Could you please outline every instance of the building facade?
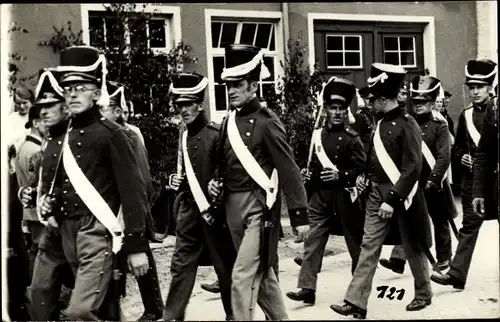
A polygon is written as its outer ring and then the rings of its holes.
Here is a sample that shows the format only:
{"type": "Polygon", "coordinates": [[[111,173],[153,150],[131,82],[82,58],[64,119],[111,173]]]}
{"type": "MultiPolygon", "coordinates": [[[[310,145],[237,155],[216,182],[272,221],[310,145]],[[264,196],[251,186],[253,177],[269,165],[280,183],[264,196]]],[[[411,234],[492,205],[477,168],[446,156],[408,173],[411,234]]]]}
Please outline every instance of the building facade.
{"type": "MultiPolygon", "coordinates": [[[[408,72],[408,79],[427,68],[431,74],[441,79],[445,89],[453,94],[451,101],[451,116],[457,118],[468,96],[464,89],[464,67],[468,59],[483,56],[497,61],[497,10],[495,1],[434,1],[430,2],[402,2],[276,3],[174,3],[149,5],[146,10],[154,15],[146,30],[156,30],[155,40],[148,42],[148,46],[160,52],[170,50],[174,44],[182,40],[192,47],[191,54],[199,60],[194,66],[186,66],[186,71],[195,71],[208,76],[209,82],[205,103],[212,119],[219,121],[227,105],[226,86],[220,83],[220,74],[224,65],[224,46],[230,43],[252,44],[265,49],[265,62],[271,72],[271,78],[261,82],[259,92],[274,88],[282,72],[280,63],[287,53],[287,39],[300,39],[308,48],[305,59],[311,68],[317,63],[326,78],[333,75],[349,78],[359,87],[365,86],[371,64],[376,61],[402,65],[408,72]]],[[[36,42],[52,37],[53,26],[59,27],[71,21],[74,30],[83,30],[84,43],[96,46],[109,45],[119,37],[125,37],[127,41],[134,42],[122,29],[113,27],[113,17],[107,16],[103,4],[12,4],[11,9],[11,20],[28,29],[29,33],[11,38],[11,50],[28,57],[22,73],[27,74],[34,73],[42,66],[57,65],[58,58],[50,48],[40,47],[36,42]]]]}

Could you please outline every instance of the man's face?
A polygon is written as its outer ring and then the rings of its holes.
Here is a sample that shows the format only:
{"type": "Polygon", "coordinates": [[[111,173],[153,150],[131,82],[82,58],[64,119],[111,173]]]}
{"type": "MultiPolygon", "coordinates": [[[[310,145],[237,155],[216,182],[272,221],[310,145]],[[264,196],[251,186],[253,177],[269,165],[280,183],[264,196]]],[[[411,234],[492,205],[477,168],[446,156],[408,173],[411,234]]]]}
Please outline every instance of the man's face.
{"type": "Polygon", "coordinates": [[[435,105],[433,101],[417,100],[412,100],[412,104],[414,111],[415,114],[418,115],[424,114],[426,113],[430,113],[434,106],[435,105]]]}
{"type": "Polygon", "coordinates": [[[19,114],[23,116],[27,114],[32,105],[31,101],[20,97],[16,94],[15,97],[15,108],[19,114]]]}
{"type": "Polygon", "coordinates": [[[445,97],[443,100],[443,109],[446,109],[448,106],[450,101],[450,97],[445,97]]]}
{"type": "Polygon", "coordinates": [[[347,115],[347,109],[343,107],[343,105],[339,102],[333,102],[325,104],[327,117],[327,121],[330,126],[339,125],[344,123],[347,115]]]}
{"type": "Polygon", "coordinates": [[[373,97],[369,99],[370,104],[375,112],[375,113],[379,113],[384,112],[386,104],[386,100],[382,97],[373,97]]]}
{"type": "Polygon", "coordinates": [[[65,120],[68,113],[67,109],[65,106],[65,102],[57,102],[59,103],[46,104],[42,106],[41,113],[40,115],[43,122],[46,127],[49,128],[60,123],[65,120]]]}
{"type": "Polygon", "coordinates": [[[488,85],[484,84],[469,84],[468,87],[469,95],[473,103],[478,104],[482,104],[487,101],[489,97],[489,93],[491,89],[492,88],[488,85]]]}
{"type": "Polygon", "coordinates": [[[437,98],[434,105],[434,109],[437,111],[442,112],[444,108],[443,109],[444,103],[444,99],[442,99],[438,98],[438,100],[437,98]]]}
{"type": "Polygon", "coordinates": [[[124,123],[127,122],[130,114],[128,105],[126,105],[126,106],[122,111],[121,118],[123,119],[124,123]]]}
{"type": "Polygon", "coordinates": [[[408,95],[407,91],[403,89],[400,89],[399,94],[398,92],[397,100],[399,104],[406,103],[408,95]]]}
{"type": "Polygon", "coordinates": [[[114,122],[118,122],[118,120],[121,116],[122,114],[122,110],[116,99],[112,98],[110,100],[110,104],[106,107],[101,107],[100,110],[101,114],[109,120],[113,121],[114,122]]]}
{"type": "Polygon", "coordinates": [[[75,115],[82,113],[92,108],[100,96],[100,91],[97,87],[96,84],[90,83],[75,82],[63,86],[64,93],[67,105],[71,113],[75,115]]]}
{"type": "Polygon", "coordinates": [[[183,122],[187,125],[192,123],[199,115],[203,109],[201,105],[202,104],[200,104],[196,102],[179,102],[175,104],[175,105],[177,113],[182,117],[183,122]]]}
{"type": "Polygon", "coordinates": [[[256,81],[240,80],[241,81],[227,82],[226,84],[228,89],[228,93],[231,106],[238,108],[242,107],[246,103],[254,96],[257,91],[258,87],[258,83],[256,81]]]}
{"type": "Polygon", "coordinates": [[[48,131],[48,129],[45,123],[45,121],[44,123],[41,117],[40,118],[33,120],[33,124],[32,126],[40,137],[45,137],[48,131]]]}

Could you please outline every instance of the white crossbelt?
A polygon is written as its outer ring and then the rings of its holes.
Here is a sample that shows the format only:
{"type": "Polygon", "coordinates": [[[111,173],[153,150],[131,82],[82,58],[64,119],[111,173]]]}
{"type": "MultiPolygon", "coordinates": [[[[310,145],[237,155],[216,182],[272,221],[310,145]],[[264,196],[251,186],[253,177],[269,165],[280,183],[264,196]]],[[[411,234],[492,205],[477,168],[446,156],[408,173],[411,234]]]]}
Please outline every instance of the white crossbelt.
{"type": "Polygon", "coordinates": [[[199,209],[200,213],[202,213],[208,209],[209,209],[210,205],[197,179],[195,174],[188,154],[187,147],[187,130],[182,133],[182,149],[185,168],[187,180],[196,203],[199,209]]]}
{"type": "Polygon", "coordinates": [[[232,111],[229,116],[227,128],[229,141],[237,157],[246,171],[250,176],[266,193],[266,205],[270,210],[276,201],[278,190],[278,185],[279,183],[277,170],[273,169],[270,179],[258,163],[254,157],[245,145],[241,137],[235,121],[235,117],[236,111],[232,111]]]}
{"type": "MultiPolygon", "coordinates": [[[[380,125],[381,121],[378,121],[375,133],[373,139],[374,146],[375,152],[379,162],[393,185],[395,185],[399,179],[401,174],[394,162],[390,157],[387,152],[384,146],[380,136],[380,125]]],[[[413,198],[417,191],[418,185],[418,179],[414,185],[412,189],[404,202],[405,209],[408,210],[412,204],[413,198]]]]}
{"type": "MultiPolygon", "coordinates": [[[[328,168],[332,169],[337,172],[339,172],[339,170],[335,164],[329,159],[324,149],[322,142],[321,135],[322,129],[320,128],[313,131],[312,137],[315,153],[323,168],[328,168]]],[[[349,192],[352,203],[357,199],[358,193],[356,187],[348,187],[344,189],[349,192]]]]}
{"type": "Polygon", "coordinates": [[[470,109],[465,110],[464,114],[466,121],[468,131],[477,148],[481,136],[474,124],[473,121],[473,108],[468,108],[470,109]]]}
{"type": "MultiPolygon", "coordinates": [[[[432,172],[436,163],[436,161],[432,153],[427,145],[423,140],[422,142],[422,151],[423,155],[427,162],[432,172]]],[[[450,181],[451,166],[449,166],[443,177],[441,181],[442,183],[445,179],[449,179],[447,180],[450,181]]]]}
{"type": "Polygon", "coordinates": [[[69,180],[80,198],[92,213],[110,233],[112,236],[112,250],[115,254],[119,252],[122,246],[124,234],[123,229],[123,214],[121,206],[117,217],[115,215],[109,206],[99,193],[87,178],[78,165],[73,155],[68,143],[68,136],[66,134],[63,145],[63,165],[69,180]]]}

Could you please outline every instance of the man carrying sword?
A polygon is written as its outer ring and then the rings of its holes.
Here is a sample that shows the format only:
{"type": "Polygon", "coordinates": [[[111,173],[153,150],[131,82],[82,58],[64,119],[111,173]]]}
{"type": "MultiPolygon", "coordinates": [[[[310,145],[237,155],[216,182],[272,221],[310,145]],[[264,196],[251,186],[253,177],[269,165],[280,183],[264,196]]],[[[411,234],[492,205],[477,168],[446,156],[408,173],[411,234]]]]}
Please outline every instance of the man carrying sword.
{"type": "MultiPolygon", "coordinates": [[[[303,177],[311,193],[309,204],[309,217],[311,229],[304,243],[305,253],[298,280],[299,292],[290,292],[286,294],[290,299],[314,305],[317,279],[323,255],[330,233],[344,236],[352,261],[352,273],[356,267],[360,251],[360,247],[363,234],[364,214],[359,207],[355,185],[356,178],[360,175],[365,166],[366,156],[361,140],[357,132],[346,125],[348,107],[356,92],[355,85],[348,80],[332,77],[324,87],[320,95],[326,110],[326,126],[319,125],[314,129],[311,141],[315,155],[313,162],[308,168],[302,170],[303,177]]],[[[318,119],[323,117],[320,108],[318,119]]]]}
{"type": "Polygon", "coordinates": [[[400,66],[378,63],[374,63],[371,68],[371,76],[368,80],[370,91],[370,100],[375,111],[383,113],[382,118],[378,121],[368,153],[368,174],[358,178],[358,186],[360,190],[369,189],[366,203],[364,232],[359,259],[344,300],[344,305],[331,305],[331,309],[342,315],[352,315],[356,318],[365,319],[367,312],[367,304],[373,280],[384,241],[394,223],[399,229],[402,242],[415,282],[415,297],[405,309],[409,311],[420,310],[430,304],[432,296],[427,259],[424,254],[425,249],[429,249],[431,242],[430,224],[422,192],[418,186],[422,164],[421,144],[422,140],[421,132],[415,120],[405,112],[404,106],[398,104],[397,96],[406,73],[400,66]]]}
{"type": "Polygon", "coordinates": [[[60,228],[64,254],[74,273],[75,283],[67,314],[70,320],[97,320],[109,313],[99,311],[107,294],[113,274],[114,258],[119,251],[126,257],[129,269],[136,276],[143,276],[149,268],[147,255],[148,243],[146,232],[146,219],[148,202],[146,183],[140,172],[139,163],[130,140],[122,127],[108,120],[99,113],[98,105],[107,105],[109,99],[106,88],[106,57],[95,48],[88,46],[74,46],[61,51],[60,64],[54,71],[58,74],[61,87],[71,114],[70,124],[66,133],[50,140],[45,151],[41,195],[43,200],[40,209],[43,217],[54,216],[60,228]]]}

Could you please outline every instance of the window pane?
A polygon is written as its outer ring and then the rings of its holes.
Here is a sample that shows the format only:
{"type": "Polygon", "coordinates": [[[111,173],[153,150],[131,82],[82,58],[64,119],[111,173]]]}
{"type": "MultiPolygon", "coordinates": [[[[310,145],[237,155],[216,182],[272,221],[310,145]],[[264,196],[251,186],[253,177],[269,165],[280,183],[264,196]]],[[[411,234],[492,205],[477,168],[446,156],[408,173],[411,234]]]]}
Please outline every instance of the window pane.
{"type": "Polygon", "coordinates": [[[327,50],[341,50],[343,49],[343,45],[342,41],[343,41],[341,36],[327,36],[326,40],[326,44],[327,50]]]}
{"type": "Polygon", "coordinates": [[[327,66],[330,67],[343,67],[344,65],[343,57],[343,53],[327,53],[327,66]]]}
{"type": "Polygon", "coordinates": [[[101,48],[104,47],[104,22],[102,17],[89,17],[89,29],[90,41],[90,45],[93,46],[101,48]]]}
{"type": "Polygon", "coordinates": [[[117,18],[113,18],[109,17],[105,18],[106,28],[106,45],[110,47],[119,47],[121,42],[124,41],[124,34],[123,25],[119,22],[117,18]]]}
{"type": "Polygon", "coordinates": [[[149,23],[150,46],[152,48],[162,48],[166,47],[165,30],[165,20],[150,20],[149,23]]]}
{"type": "Polygon", "coordinates": [[[212,37],[212,46],[213,48],[217,48],[221,29],[222,23],[218,22],[213,22],[211,23],[212,37]]]}
{"type": "Polygon", "coordinates": [[[384,62],[388,64],[400,65],[399,60],[399,55],[396,51],[396,53],[389,52],[390,53],[385,52],[387,53],[384,53],[384,62]]]}
{"type": "Polygon", "coordinates": [[[258,27],[257,32],[257,36],[255,42],[255,46],[267,49],[268,47],[269,38],[272,24],[259,24],[258,27]]]}
{"type": "Polygon", "coordinates": [[[221,75],[222,71],[225,66],[225,57],[223,56],[221,57],[213,57],[214,78],[214,79],[216,83],[221,83],[221,75]]]}
{"type": "Polygon", "coordinates": [[[405,52],[401,53],[401,65],[415,65],[414,54],[413,52],[405,52]]]}
{"type": "Polygon", "coordinates": [[[274,66],[274,57],[264,57],[264,62],[268,69],[271,75],[267,80],[273,80],[275,79],[274,66]]]}
{"type": "Polygon", "coordinates": [[[226,94],[226,86],[224,85],[215,85],[215,92],[216,110],[219,111],[223,111],[227,109],[226,94]]]}
{"type": "Polygon", "coordinates": [[[253,24],[244,23],[242,26],[241,36],[239,44],[253,45],[253,42],[257,25],[258,24],[252,23],[253,24]]]}
{"type": "Polygon", "coordinates": [[[237,27],[237,23],[223,23],[222,28],[222,35],[221,40],[220,47],[226,47],[227,45],[235,43],[235,39],[237,27]]]}
{"type": "Polygon", "coordinates": [[[360,53],[354,52],[346,52],[345,55],[345,65],[348,66],[360,66],[361,64],[360,57],[360,53]]]}
{"type": "Polygon", "coordinates": [[[275,49],[275,28],[272,28],[272,32],[271,39],[270,43],[269,48],[270,51],[274,51],[275,49]]]}
{"type": "Polygon", "coordinates": [[[384,37],[384,50],[398,50],[398,37],[384,37]]]}
{"type": "Polygon", "coordinates": [[[360,50],[360,37],[345,36],[345,50],[360,50]]]}
{"type": "Polygon", "coordinates": [[[135,19],[129,22],[130,39],[130,42],[131,46],[136,48],[139,47],[147,46],[146,22],[146,21],[142,19],[135,19]]]}
{"type": "Polygon", "coordinates": [[[400,50],[414,50],[413,43],[413,37],[400,37],[400,50]]]}

